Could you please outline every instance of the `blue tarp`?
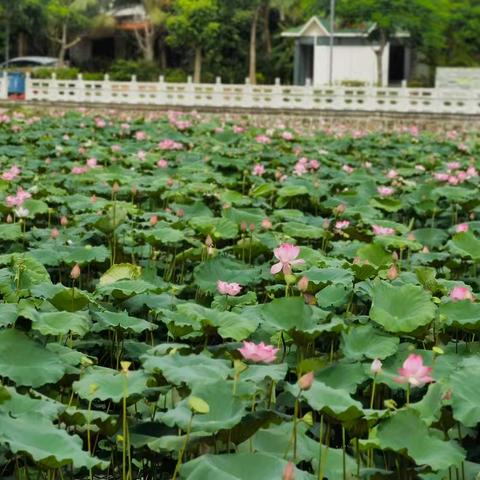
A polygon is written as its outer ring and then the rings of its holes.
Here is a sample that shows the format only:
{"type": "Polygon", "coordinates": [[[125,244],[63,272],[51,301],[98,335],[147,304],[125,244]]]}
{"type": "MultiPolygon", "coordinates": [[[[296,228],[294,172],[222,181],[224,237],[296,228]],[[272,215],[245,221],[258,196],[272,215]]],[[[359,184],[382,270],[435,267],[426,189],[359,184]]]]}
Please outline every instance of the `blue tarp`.
{"type": "Polygon", "coordinates": [[[8,72],[8,95],[15,94],[25,94],[25,73],[20,73],[8,72]]]}

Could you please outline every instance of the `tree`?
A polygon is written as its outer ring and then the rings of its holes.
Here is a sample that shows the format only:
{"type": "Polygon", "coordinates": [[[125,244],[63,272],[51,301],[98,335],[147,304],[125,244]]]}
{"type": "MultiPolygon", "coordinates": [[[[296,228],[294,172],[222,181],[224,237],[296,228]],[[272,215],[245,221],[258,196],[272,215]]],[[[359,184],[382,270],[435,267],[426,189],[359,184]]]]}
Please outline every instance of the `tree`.
{"type": "Polygon", "coordinates": [[[194,52],[194,82],[200,82],[204,49],[211,47],[214,43],[217,35],[220,29],[220,24],[216,21],[218,14],[218,6],[216,0],[176,0],[174,4],[174,13],[167,21],[167,25],[169,32],[167,39],[173,45],[179,47],[189,46],[194,52]]]}
{"type": "Polygon", "coordinates": [[[160,43],[162,69],[166,67],[165,44],[167,18],[172,14],[172,0],[137,0],[135,4],[131,1],[117,0],[114,5],[116,7],[140,7],[134,16],[133,21],[124,29],[132,31],[139,49],[145,61],[153,61],[155,56],[155,44],[159,39],[160,43]]]}
{"type": "Polygon", "coordinates": [[[48,0],[46,8],[48,22],[49,38],[55,43],[59,45],[58,59],[61,67],[65,62],[65,57],[68,50],[80,42],[83,34],[90,26],[92,26],[98,10],[98,2],[95,0],[48,0]]]}
{"type": "Polygon", "coordinates": [[[383,86],[383,57],[385,49],[392,36],[397,32],[402,30],[409,32],[419,46],[424,39],[431,38],[441,39],[441,33],[445,27],[445,21],[448,10],[448,0],[339,0],[337,4],[338,14],[345,19],[357,23],[361,21],[376,23],[376,28],[372,35],[378,42],[378,47],[374,48],[377,61],[377,82],[379,86],[383,86]]]}

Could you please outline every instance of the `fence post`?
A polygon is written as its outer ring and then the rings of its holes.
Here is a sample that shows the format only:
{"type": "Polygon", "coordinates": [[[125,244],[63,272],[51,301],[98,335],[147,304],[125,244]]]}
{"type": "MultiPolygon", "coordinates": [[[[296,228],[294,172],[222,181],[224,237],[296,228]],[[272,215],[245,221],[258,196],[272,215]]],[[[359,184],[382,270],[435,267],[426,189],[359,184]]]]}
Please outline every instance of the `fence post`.
{"type": "Polygon", "coordinates": [[[83,76],[80,72],[77,76],[77,80],[75,81],[74,82],[72,100],[78,102],[84,102],[85,100],[85,85],[83,80],[83,76]]]}
{"type": "Polygon", "coordinates": [[[47,96],[47,100],[52,101],[58,101],[58,85],[56,73],[52,73],[51,76],[49,83],[47,96]]]}
{"type": "Polygon", "coordinates": [[[252,85],[249,78],[245,78],[245,84],[243,87],[243,93],[244,97],[243,99],[242,106],[247,107],[252,107],[254,106],[253,91],[252,85]]]}
{"type": "Polygon", "coordinates": [[[187,84],[185,84],[185,93],[184,98],[180,98],[180,96],[178,96],[177,100],[178,104],[186,106],[189,106],[194,107],[195,105],[195,85],[193,82],[192,76],[188,76],[187,79],[187,84]]]}
{"type": "MultiPolygon", "coordinates": [[[[99,98],[101,102],[107,103],[111,103],[112,101],[112,91],[109,74],[105,74],[104,76],[104,80],[99,82],[100,84],[100,93],[99,98]]],[[[95,100],[95,97],[92,97],[92,100],[95,100]]]]}
{"type": "Polygon", "coordinates": [[[4,71],[1,78],[0,79],[0,99],[7,99],[8,97],[8,78],[7,73],[8,72],[4,71]]]}

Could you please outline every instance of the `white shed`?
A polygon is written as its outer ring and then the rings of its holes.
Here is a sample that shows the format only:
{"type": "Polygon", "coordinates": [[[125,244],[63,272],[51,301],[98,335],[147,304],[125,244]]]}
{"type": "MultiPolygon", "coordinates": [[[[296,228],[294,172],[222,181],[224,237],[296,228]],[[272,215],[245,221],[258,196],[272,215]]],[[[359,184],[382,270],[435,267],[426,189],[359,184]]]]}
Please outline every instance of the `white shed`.
{"type": "MultiPolygon", "coordinates": [[[[333,37],[334,41],[333,52],[333,65],[332,72],[333,84],[347,84],[351,82],[361,82],[366,85],[377,85],[377,61],[375,52],[378,47],[378,42],[372,39],[376,27],[375,23],[365,23],[351,28],[336,28],[333,37]]],[[[309,80],[315,85],[328,85],[330,76],[330,35],[329,21],[314,16],[305,24],[282,33],[282,37],[295,38],[294,79],[294,84],[303,85],[309,80]]],[[[396,85],[409,78],[411,57],[409,47],[404,40],[409,38],[409,33],[398,33],[387,45],[383,54],[383,86],[396,85]]]]}

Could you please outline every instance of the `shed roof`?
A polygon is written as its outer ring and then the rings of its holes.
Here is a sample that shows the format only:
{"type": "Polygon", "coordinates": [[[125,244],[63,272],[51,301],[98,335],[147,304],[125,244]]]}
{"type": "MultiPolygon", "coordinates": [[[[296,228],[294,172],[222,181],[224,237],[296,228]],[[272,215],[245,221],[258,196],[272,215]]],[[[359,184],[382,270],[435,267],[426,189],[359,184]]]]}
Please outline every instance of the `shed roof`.
{"type": "MultiPolygon", "coordinates": [[[[289,29],[282,33],[282,36],[287,37],[318,36],[330,36],[330,20],[320,18],[316,16],[312,16],[307,22],[300,26],[289,29]]],[[[350,27],[345,27],[345,25],[337,25],[334,32],[334,36],[342,37],[350,37],[354,36],[365,37],[369,35],[375,28],[376,24],[372,22],[366,22],[350,27]]]]}

